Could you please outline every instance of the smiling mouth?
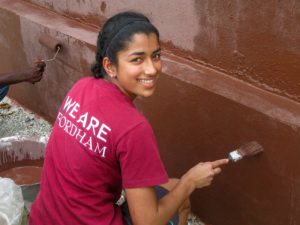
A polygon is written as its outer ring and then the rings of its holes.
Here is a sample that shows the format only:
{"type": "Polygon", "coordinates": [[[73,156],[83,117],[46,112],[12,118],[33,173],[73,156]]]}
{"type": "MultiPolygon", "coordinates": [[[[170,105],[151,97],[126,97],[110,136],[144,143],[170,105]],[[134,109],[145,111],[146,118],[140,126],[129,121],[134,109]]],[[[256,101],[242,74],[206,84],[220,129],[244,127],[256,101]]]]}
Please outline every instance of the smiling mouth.
{"type": "Polygon", "coordinates": [[[155,79],[139,79],[138,82],[147,87],[151,87],[154,86],[155,82],[155,79]]]}

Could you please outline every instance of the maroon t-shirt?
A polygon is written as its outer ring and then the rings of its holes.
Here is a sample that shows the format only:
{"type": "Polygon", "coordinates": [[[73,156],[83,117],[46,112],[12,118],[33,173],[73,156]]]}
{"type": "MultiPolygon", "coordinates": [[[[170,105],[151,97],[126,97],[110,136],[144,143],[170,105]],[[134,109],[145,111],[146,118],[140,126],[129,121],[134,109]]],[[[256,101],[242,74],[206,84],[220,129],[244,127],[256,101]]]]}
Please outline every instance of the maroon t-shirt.
{"type": "Polygon", "coordinates": [[[121,210],[115,203],[120,196],[121,188],[131,188],[152,186],[168,182],[167,174],[161,161],[155,137],[151,127],[145,118],[136,108],[129,98],[123,94],[117,86],[104,80],[87,77],[77,82],[67,95],[60,109],[47,146],[45,159],[41,181],[41,189],[31,208],[29,224],[34,225],[59,224],[74,225],[123,225],[121,210]]]}

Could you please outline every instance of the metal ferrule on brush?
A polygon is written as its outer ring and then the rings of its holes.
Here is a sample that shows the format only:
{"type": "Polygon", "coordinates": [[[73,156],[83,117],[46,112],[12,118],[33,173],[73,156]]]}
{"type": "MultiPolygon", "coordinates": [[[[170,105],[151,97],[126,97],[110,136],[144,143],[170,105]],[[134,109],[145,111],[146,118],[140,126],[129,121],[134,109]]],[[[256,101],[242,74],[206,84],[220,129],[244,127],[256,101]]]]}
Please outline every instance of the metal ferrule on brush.
{"type": "Polygon", "coordinates": [[[237,151],[239,150],[235,150],[231,152],[230,151],[228,158],[230,161],[234,161],[235,162],[241,159],[242,159],[242,155],[237,151]]]}

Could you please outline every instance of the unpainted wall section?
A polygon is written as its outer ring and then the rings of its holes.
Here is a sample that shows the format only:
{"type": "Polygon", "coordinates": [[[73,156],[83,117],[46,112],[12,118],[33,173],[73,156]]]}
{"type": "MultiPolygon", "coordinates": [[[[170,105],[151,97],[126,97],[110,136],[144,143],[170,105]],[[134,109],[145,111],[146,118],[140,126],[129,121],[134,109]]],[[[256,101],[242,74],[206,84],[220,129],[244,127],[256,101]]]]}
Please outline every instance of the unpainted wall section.
{"type": "Polygon", "coordinates": [[[132,0],[120,1],[79,0],[75,1],[45,0],[29,0],[31,2],[77,19],[84,22],[98,26],[101,22],[103,17],[107,17],[124,10],[138,10],[148,15],[161,32],[162,39],[168,49],[172,49],[173,53],[213,68],[276,94],[300,101],[300,78],[299,74],[300,68],[300,1],[296,0],[282,1],[273,0],[269,1],[263,1],[255,0],[251,1],[239,0],[229,1],[207,0],[190,0],[182,1],[178,0],[166,1],[155,0],[151,1],[138,1],[132,0]]]}

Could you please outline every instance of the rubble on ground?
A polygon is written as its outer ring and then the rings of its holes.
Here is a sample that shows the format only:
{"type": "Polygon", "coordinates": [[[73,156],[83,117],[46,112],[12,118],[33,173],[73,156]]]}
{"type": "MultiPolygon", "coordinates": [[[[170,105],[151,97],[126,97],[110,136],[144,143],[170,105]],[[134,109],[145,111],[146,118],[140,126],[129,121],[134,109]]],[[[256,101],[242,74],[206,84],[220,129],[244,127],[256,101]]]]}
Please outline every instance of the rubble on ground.
{"type": "Polygon", "coordinates": [[[36,115],[30,111],[25,109],[12,100],[6,97],[0,102],[0,138],[5,137],[20,135],[37,136],[49,136],[51,129],[51,124],[42,118],[36,115]]]}

